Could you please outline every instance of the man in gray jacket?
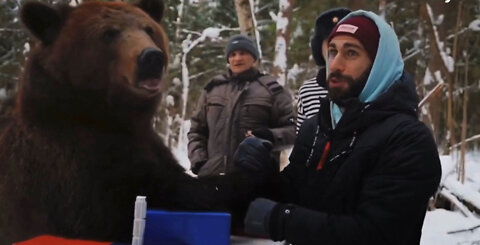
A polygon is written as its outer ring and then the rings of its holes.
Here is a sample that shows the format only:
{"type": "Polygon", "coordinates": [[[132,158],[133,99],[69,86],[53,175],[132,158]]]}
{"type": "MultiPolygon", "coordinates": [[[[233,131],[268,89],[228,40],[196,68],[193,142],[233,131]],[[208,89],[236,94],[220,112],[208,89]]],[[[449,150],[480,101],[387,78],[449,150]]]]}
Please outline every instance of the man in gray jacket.
{"type": "Polygon", "coordinates": [[[192,172],[200,176],[224,175],[232,170],[232,158],[240,142],[246,137],[253,135],[271,141],[273,145],[274,156],[277,160],[281,149],[294,143],[295,135],[294,114],[291,93],[276,82],[276,78],[260,73],[255,66],[258,55],[258,51],[250,38],[242,35],[235,35],[230,39],[226,48],[226,55],[229,66],[227,73],[216,76],[205,86],[200,97],[195,114],[191,117],[191,128],[188,134],[188,149],[192,172]]]}

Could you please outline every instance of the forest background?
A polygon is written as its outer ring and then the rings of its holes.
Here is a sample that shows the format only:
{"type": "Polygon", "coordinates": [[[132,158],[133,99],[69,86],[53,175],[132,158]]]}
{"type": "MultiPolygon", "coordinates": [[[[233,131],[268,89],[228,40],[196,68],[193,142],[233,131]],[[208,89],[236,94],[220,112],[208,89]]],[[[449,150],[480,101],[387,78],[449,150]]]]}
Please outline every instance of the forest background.
{"type": "MultiPolygon", "coordinates": [[[[155,126],[168,145],[174,147],[182,143],[182,123],[191,116],[202,88],[213,76],[226,70],[225,46],[229,36],[241,32],[251,36],[258,44],[261,54],[261,71],[279,76],[279,82],[292,90],[295,97],[303,81],[315,76],[317,69],[311,55],[309,40],[313,32],[314,21],[321,12],[333,7],[370,10],[384,17],[394,28],[398,36],[405,63],[405,70],[414,77],[420,99],[425,99],[421,104],[421,119],[432,129],[441,154],[448,154],[453,146],[461,149],[460,141],[466,140],[465,149],[473,149],[479,144],[478,135],[480,131],[480,111],[476,106],[480,101],[480,0],[426,0],[412,1],[390,0],[371,1],[363,0],[327,0],[321,1],[299,0],[166,0],[167,11],[164,22],[170,42],[169,88],[159,109],[155,126]]],[[[30,38],[18,21],[18,10],[24,0],[0,0],[0,115],[5,115],[14,103],[13,99],[25,55],[30,49],[30,38]]],[[[49,3],[63,2],[75,4],[81,0],[40,0],[49,3]]]]}
{"type": "MultiPolygon", "coordinates": [[[[165,0],[167,8],[163,22],[170,41],[170,60],[168,78],[169,85],[154,121],[155,128],[172,150],[186,145],[189,119],[195,109],[200,92],[213,76],[226,71],[227,67],[224,49],[229,37],[240,32],[253,37],[261,53],[260,71],[277,76],[281,84],[291,89],[292,95],[296,98],[299,88],[304,81],[315,76],[318,68],[313,61],[310,48],[310,38],[313,33],[315,19],[321,12],[334,7],[347,7],[353,10],[363,9],[375,12],[391,24],[397,34],[405,64],[405,69],[415,80],[420,101],[420,118],[433,132],[440,154],[450,156],[447,164],[455,182],[450,183],[444,179],[435,205],[460,210],[464,216],[473,215],[480,223],[480,181],[471,181],[477,188],[465,195],[465,189],[456,185],[469,181],[468,176],[480,177],[480,173],[466,174],[465,161],[468,152],[478,153],[480,144],[480,55],[480,0],[418,0],[412,1],[392,0],[218,0],[165,0]]],[[[8,117],[13,108],[17,85],[26,54],[28,54],[32,40],[22,27],[18,17],[19,8],[25,0],[0,0],[0,119],[8,117]]],[[[48,3],[64,2],[73,5],[78,4],[82,0],[39,0],[48,3]]]]}

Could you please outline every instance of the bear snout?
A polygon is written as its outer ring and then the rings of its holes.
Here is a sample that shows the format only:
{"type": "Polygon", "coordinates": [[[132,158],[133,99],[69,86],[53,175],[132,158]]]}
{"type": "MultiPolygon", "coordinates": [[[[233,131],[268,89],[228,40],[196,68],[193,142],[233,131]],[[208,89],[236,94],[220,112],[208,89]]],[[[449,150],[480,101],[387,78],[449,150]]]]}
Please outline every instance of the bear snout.
{"type": "Polygon", "coordinates": [[[160,89],[163,76],[165,72],[166,65],[165,62],[166,60],[165,53],[159,49],[150,47],[142,50],[142,51],[138,57],[137,64],[137,75],[138,79],[137,86],[151,91],[157,91],[160,89]]]}

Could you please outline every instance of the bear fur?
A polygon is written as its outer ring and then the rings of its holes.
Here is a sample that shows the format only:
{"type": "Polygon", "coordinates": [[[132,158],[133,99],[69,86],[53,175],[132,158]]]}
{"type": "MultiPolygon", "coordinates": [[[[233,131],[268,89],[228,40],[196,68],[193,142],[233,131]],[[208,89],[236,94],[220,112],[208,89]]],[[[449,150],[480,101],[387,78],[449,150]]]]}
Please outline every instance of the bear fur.
{"type": "Polygon", "coordinates": [[[164,79],[168,57],[168,44],[165,32],[160,24],[164,8],[162,0],[143,0],[136,6],[120,2],[105,2],[89,1],[75,7],[61,5],[53,7],[36,2],[26,3],[21,10],[21,20],[38,42],[29,54],[20,83],[13,117],[0,134],[0,244],[9,244],[43,234],[49,234],[73,238],[127,242],[131,240],[134,204],[137,195],[146,195],[149,208],[185,210],[218,210],[231,211],[234,219],[241,220],[255,187],[249,174],[239,174],[234,178],[195,178],[187,175],[152,128],[152,119],[164,89],[164,79]]]}

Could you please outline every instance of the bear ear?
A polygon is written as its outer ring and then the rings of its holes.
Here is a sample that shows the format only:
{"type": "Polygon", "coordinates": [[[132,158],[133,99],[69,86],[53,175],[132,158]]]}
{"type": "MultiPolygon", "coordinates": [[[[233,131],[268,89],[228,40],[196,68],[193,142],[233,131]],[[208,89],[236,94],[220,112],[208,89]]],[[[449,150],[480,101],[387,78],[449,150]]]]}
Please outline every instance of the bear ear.
{"type": "Polygon", "coordinates": [[[159,22],[161,21],[164,13],[165,7],[163,0],[141,0],[136,6],[140,8],[156,21],[159,22]]]}
{"type": "Polygon", "coordinates": [[[20,18],[23,23],[33,35],[47,45],[52,43],[55,39],[60,31],[61,25],[61,19],[60,15],[57,10],[51,7],[41,3],[37,2],[26,2],[22,7],[20,14],[20,18]]]}

